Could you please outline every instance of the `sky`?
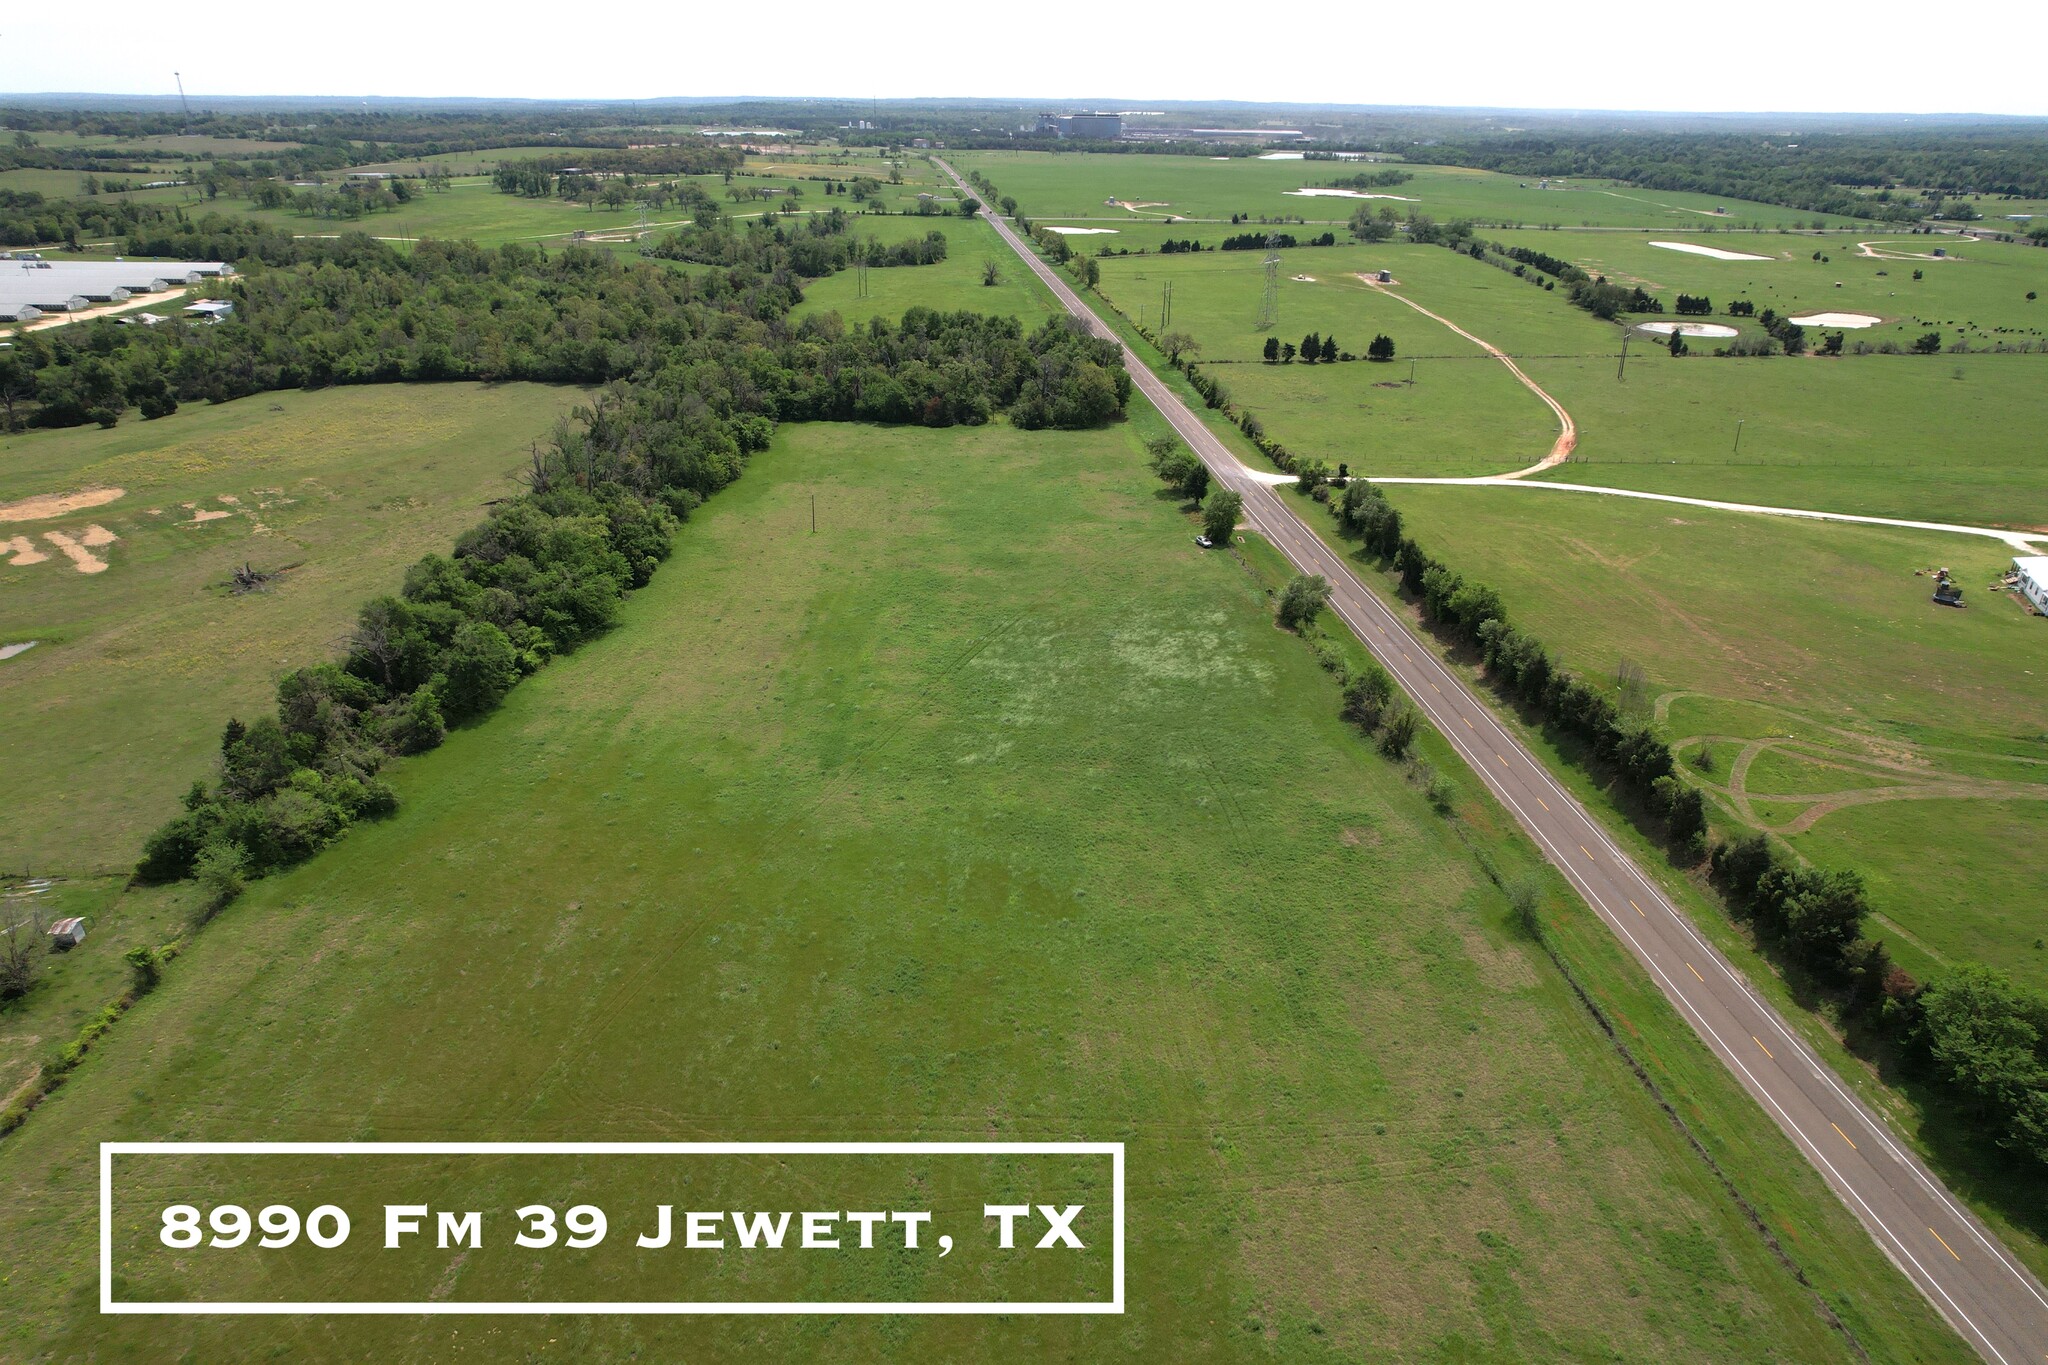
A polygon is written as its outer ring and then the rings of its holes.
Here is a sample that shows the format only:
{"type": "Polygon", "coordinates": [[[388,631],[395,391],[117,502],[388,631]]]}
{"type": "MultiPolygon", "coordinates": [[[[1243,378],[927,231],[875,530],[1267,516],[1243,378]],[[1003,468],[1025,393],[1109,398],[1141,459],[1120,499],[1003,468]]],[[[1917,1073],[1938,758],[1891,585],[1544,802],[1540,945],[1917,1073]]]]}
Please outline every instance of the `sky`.
{"type": "Polygon", "coordinates": [[[1105,99],[1123,107],[1197,100],[1682,111],[1947,112],[2048,115],[2048,84],[2037,64],[2048,22],[2037,8],[1727,5],[1584,0],[1510,8],[1491,0],[1459,5],[1273,7],[1186,0],[1167,6],[853,5],[796,0],[760,5],[613,0],[581,18],[574,8],[450,4],[443,0],[361,10],[225,0],[183,12],[133,0],[99,0],[88,9],[27,2],[0,18],[0,92],[175,93],[174,70],[197,104],[217,95],[495,96],[546,99],[646,99],[664,96],[1007,97],[1046,102],[1105,99]]]}

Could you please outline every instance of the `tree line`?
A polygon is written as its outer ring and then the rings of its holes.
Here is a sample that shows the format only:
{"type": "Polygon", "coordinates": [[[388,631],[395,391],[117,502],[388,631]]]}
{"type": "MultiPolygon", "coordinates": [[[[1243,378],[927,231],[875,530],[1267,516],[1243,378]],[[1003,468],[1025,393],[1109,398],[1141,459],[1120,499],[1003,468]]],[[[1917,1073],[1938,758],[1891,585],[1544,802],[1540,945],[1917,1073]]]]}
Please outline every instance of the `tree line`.
{"type": "Polygon", "coordinates": [[[396,804],[379,771],[390,757],[434,748],[449,727],[487,714],[520,679],[609,628],[626,593],[648,582],[690,511],[736,478],[782,420],[984,423],[1001,414],[1022,428],[1092,426],[1118,417],[1130,392],[1118,347],[1062,316],[1026,334],[1015,318],[924,310],[850,329],[832,312],[793,322],[800,238],[793,235],[737,266],[694,275],[577,248],[552,256],[530,247],[427,242],[404,258],[360,238],[342,259],[263,272],[239,283],[238,320],[205,329],[97,329],[49,370],[157,361],[182,384],[281,387],[288,381],[524,377],[578,370],[610,381],[536,452],[522,493],[497,505],[488,520],[410,568],[399,591],[366,603],[339,659],[290,672],[279,684],[274,713],[224,729],[215,777],[194,783],[179,812],[149,837],[136,871],[144,882],[200,877],[217,905],[233,897],[246,877],[292,864],[396,804]]]}
{"type": "MultiPolygon", "coordinates": [[[[1341,531],[1398,574],[1402,588],[1435,627],[1478,651],[1490,684],[1579,746],[1591,768],[1611,781],[1623,808],[1687,866],[1705,865],[1731,911],[1769,948],[1837,1002],[1845,1020],[1884,1041],[1955,1101],[1981,1134],[2023,1157],[2048,1166],[2048,995],[2019,986],[2001,972],[1974,964],[1951,970],[1923,985],[1893,962],[1883,943],[1865,934],[1872,913],[1863,881],[1855,871],[1819,869],[1791,856],[1761,832],[1726,841],[1710,840],[1703,793],[1679,775],[1679,758],[1651,726],[1627,720],[1609,697],[1562,666],[1538,639],[1512,624],[1497,590],[1463,576],[1426,553],[1405,531],[1399,513],[1376,486],[1352,479],[1329,504],[1341,531]]],[[[1346,688],[1346,715],[1382,737],[1395,704],[1391,682],[1367,672],[1346,688]]],[[[1712,762],[1704,749],[1694,761],[1712,762]]]]}

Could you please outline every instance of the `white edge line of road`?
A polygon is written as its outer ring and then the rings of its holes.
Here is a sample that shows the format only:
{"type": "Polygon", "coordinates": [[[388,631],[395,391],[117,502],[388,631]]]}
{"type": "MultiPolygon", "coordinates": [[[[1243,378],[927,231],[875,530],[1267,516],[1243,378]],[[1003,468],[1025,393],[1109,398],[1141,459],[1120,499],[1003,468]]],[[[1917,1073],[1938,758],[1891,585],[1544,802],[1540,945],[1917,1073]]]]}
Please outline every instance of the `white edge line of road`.
{"type": "MultiPolygon", "coordinates": [[[[1994,1238],[1906,1153],[1902,1152],[1877,1116],[1844,1086],[1797,1035],[1790,1032],[1783,1019],[1670,902],[1665,894],[1636,863],[1619,849],[1607,832],[1532,754],[1528,763],[1548,792],[1559,797],[1607,851],[1759,1011],[1815,1075],[1849,1108],[1895,1159],[1912,1171],[1915,1178],[2038,1302],[2048,1303],[2031,1277],[2008,1259],[1994,1238]]],[[[1815,1144],[1770,1096],[1744,1062],[1686,998],[1684,990],[1659,967],[1620,918],[1581,877],[1571,862],[1543,833],[1443,717],[1429,699],[1417,693],[1416,698],[1440,730],[1497,798],[1509,806],[1553,854],[1553,861],[1591,906],[1636,948],[1640,959],[1665,983],[1669,997],[1695,1019],[1696,1029],[1712,1040],[1725,1063],[1740,1071],[1780,1118],[1786,1130],[1832,1178],[1831,1182],[1853,1199],[1960,1319],[2000,1362],[2006,1359],[1914,1256],[1895,1232],[1871,1210],[1815,1144]]],[[[2016,548],[2029,549],[2026,536],[1989,529],[1691,499],[1638,491],[1559,483],[1521,483],[1526,486],[1640,498],[1735,511],[1979,535],[2000,539],[2016,548]]],[[[1313,530],[1307,531],[1317,548],[1356,584],[1365,600],[1405,632],[1400,623],[1313,530]]],[[[1469,479],[1374,478],[1371,482],[1510,486],[1522,482],[1495,476],[1469,479]]],[[[1141,382],[1140,389],[1182,437],[1199,448],[1199,443],[1170,411],[1141,382]]],[[[1473,695],[1474,705],[1497,735],[1512,748],[1527,748],[1507,734],[1491,710],[1473,695]]],[[[1164,385],[1120,338],[1113,337],[1136,364],[1137,372],[1170,396],[1164,385]]],[[[1233,458],[1236,471],[1253,483],[1268,485],[1279,482],[1233,458]]],[[[1360,624],[1338,603],[1335,610],[1369,650],[1373,649],[1360,624]]],[[[1447,681],[1462,687],[1430,650],[1421,651],[1431,667],[1447,681]]],[[[1058,283],[1035,257],[1026,256],[1026,263],[1059,294],[1058,283]]],[[[1249,509],[1252,526],[1277,543],[1279,538],[1254,509],[1249,509]]],[[[1196,420],[1202,436],[1229,454],[1219,438],[1196,420]]],[[[1083,305],[1100,332],[1101,320],[1083,305]]],[[[984,206],[984,216],[993,221],[993,212],[984,206]]]]}

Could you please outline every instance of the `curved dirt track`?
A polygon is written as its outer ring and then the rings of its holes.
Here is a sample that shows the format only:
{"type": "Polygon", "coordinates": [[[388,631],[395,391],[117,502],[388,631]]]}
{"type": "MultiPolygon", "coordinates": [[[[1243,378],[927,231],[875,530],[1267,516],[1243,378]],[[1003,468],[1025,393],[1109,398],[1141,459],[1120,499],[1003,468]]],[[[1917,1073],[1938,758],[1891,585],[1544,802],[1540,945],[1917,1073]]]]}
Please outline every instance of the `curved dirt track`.
{"type": "Polygon", "coordinates": [[[1560,432],[1549,452],[1541,461],[1524,469],[1494,477],[1516,479],[1552,468],[1566,461],[1576,447],[1577,427],[1569,412],[1498,347],[1362,273],[1358,278],[1370,288],[1393,298],[1471,342],[1502,363],[1520,383],[1544,402],[1555,413],[1560,425],[1560,432]]]}

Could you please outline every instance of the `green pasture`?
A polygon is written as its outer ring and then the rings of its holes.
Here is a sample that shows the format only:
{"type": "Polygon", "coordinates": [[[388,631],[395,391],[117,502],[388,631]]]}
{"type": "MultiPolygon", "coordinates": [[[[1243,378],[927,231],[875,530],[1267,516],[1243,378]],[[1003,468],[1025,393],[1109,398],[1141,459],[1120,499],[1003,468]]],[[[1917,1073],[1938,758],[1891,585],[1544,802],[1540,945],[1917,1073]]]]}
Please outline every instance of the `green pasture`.
{"type": "Polygon", "coordinates": [[[862,324],[877,316],[894,323],[909,307],[920,306],[941,310],[1012,314],[1020,318],[1028,331],[1057,310],[1049,295],[1037,285],[1027,268],[985,222],[952,217],[907,217],[872,215],[855,220],[854,234],[887,243],[920,238],[934,229],[946,233],[949,253],[943,262],[919,266],[868,269],[865,297],[861,296],[858,273],[850,269],[804,284],[805,298],[794,314],[798,317],[835,310],[850,324],[862,324]],[[983,284],[984,262],[996,261],[999,278],[994,286],[983,284]]]}
{"type": "MultiPolygon", "coordinates": [[[[615,632],[525,683],[494,718],[394,770],[404,807],[296,872],[260,884],[193,943],[166,981],[0,1152],[0,1241],[36,1250],[13,1274],[0,1352],[56,1358],[235,1354],[247,1328],[235,1318],[111,1319],[95,1312],[94,1144],[120,1138],[1114,1138],[1128,1143],[1130,1312],[1094,1319],[503,1318],[490,1326],[488,1354],[812,1355],[878,1360],[1059,1353],[1079,1358],[1818,1361],[1855,1359],[1510,918],[1478,855],[1511,877],[1535,867],[1492,806],[1454,775],[1451,822],[1337,719],[1337,685],[1296,638],[1275,629],[1259,554],[1203,553],[1142,466],[1143,417],[1107,433],[787,427],[741,482],[701,512],[615,632]]],[[[1968,1354],[1623,959],[1612,939],[1550,884],[1546,914],[1674,1098],[1876,1358],[1960,1362],[1968,1354]]],[[[293,1346],[305,1358],[423,1360],[478,1346],[473,1323],[402,1317],[333,1318],[293,1346]]]]}
{"type": "MultiPolygon", "coordinates": [[[[264,210],[247,201],[222,199],[216,205],[223,212],[262,222],[295,235],[314,236],[360,231],[382,238],[418,238],[469,239],[486,245],[565,238],[576,232],[609,233],[634,231],[640,215],[636,206],[613,209],[571,203],[557,198],[538,199],[500,193],[486,177],[455,179],[445,192],[418,189],[412,202],[352,219],[322,217],[285,208],[264,210]]],[[[650,224],[670,224],[686,220],[687,215],[673,207],[650,216],[650,224]]]]}
{"type": "MultiPolygon", "coordinates": [[[[1293,452],[1378,473],[1464,477],[1527,467],[1548,452],[1558,432],[1555,416],[1499,363],[1470,342],[1357,278],[1363,272],[1391,267],[1401,292],[1454,319],[1500,310],[1528,320],[1528,332],[1547,329],[1538,345],[1546,352],[1568,346],[1584,352],[1620,334],[1519,280],[1439,248],[1385,245],[1295,249],[1279,253],[1277,326],[1265,332],[1256,328],[1264,290],[1263,253],[1255,251],[1116,257],[1101,260],[1101,292],[1129,317],[1156,331],[1171,284],[1171,330],[1188,332],[1201,343],[1200,361],[1293,452]],[[1377,333],[1393,337],[1397,351],[1392,363],[1268,364],[1260,358],[1268,335],[1298,346],[1308,332],[1336,337],[1340,348],[1361,356],[1377,333]]],[[[1467,321],[1466,328],[1493,341],[1486,331],[1467,321]]]]}
{"type": "MultiPolygon", "coordinates": [[[[1942,333],[1944,347],[1960,340],[1977,349],[2028,342],[2038,349],[2048,342],[2048,297],[2048,256],[2048,250],[2014,243],[1960,241],[1953,235],[1918,236],[1873,230],[1857,239],[1769,233],[1682,235],[1523,231],[1491,234],[1492,238],[1554,254],[1620,283],[1643,286],[1663,299],[1670,318],[1678,293],[1704,295],[1715,303],[1715,315],[1696,320],[1734,326],[1752,336],[1759,331],[1751,320],[1727,317],[1727,304],[1740,298],[1788,317],[1827,312],[1857,313],[1882,320],[1859,329],[1810,323],[1805,329],[1814,350],[1827,332],[1843,331],[1846,349],[1889,341],[1903,348],[1930,330],[1942,333]],[[1773,257],[1766,261],[1722,261],[1650,245],[1666,240],[1773,257]],[[1875,250],[1912,255],[1911,259],[1874,258],[1859,253],[1865,241],[1875,250]]],[[[1717,341],[1695,337],[1695,348],[1711,352],[1717,341]]]]}
{"type": "MultiPolygon", "coordinates": [[[[982,170],[1004,195],[1013,196],[1032,219],[1062,220],[1121,216],[1137,222],[1171,217],[1226,221],[1234,214],[1299,216],[1343,224],[1360,203],[1391,206],[1403,216],[1411,209],[1445,222],[1459,218],[1531,226],[1655,226],[1680,231],[1711,223],[1722,227],[1808,225],[1818,217],[1782,207],[1598,182],[1552,182],[1552,188],[1498,173],[1454,167],[1187,156],[1019,151],[946,153],[957,170],[982,170]],[[1384,200],[1357,200],[1334,196],[1305,197],[1289,193],[1360,173],[1397,168],[1414,176],[1406,183],[1362,192],[1403,197],[1384,200]],[[1136,210],[1114,207],[1111,200],[1160,205],[1136,210]]],[[[1852,225],[1856,220],[1828,219],[1829,224],[1852,225]]]]}
{"type": "Polygon", "coordinates": [[[2038,459],[2039,435],[2048,416],[2048,355],[1897,356],[1737,359],[1692,356],[1675,361],[1659,348],[1635,346],[1623,383],[1611,358],[1533,362],[1525,367],[1575,414],[1583,435],[1572,462],[1543,477],[1751,503],[1988,526],[2036,529],[2048,524],[2048,468],[2038,459]]]}
{"type": "Polygon", "coordinates": [[[1730,796],[1738,772],[1766,827],[1788,826],[1812,809],[1820,812],[1809,828],[1778,830],[1820,866],[1859,868],[1870,880],[1874,908],[1906,934],[1895,946],[1908,969],[1923,975],[1945,961],[1986,961],[2048,985],[2048,954],[2033,948],[2045,927],[2038,910],[2039,875],[2025,854],[2048,829],[2048,703],[2029,680],[2048,638],[2048,625],[1987,586],[2011,557],[1993,542],[1948,535],[1795,521],[1536,489],[1387,487],[1417,540],[1459,570],[1500,590],[1512,619],[1542,638],[1567,665],[1612,686],[1624,658],[1645,671],[1667,733],[1691,755],[1706,741],[1713,765],[1687,772],[1709,790],[1729,828],[1753,824],[1730,796]],[[1959,611],[1931,603],[1932,580],[1914,573],[1938,565],[1954,571],[1970,605],[1959,611]],[[1857,793],[1894,788],[1901,798],[1862,805],[1857,793]],[[1834,810],[1825,799],[1841,793],[1856,799],[1834,810]],[[1783,794],[1824,799],[1787,803],[1783,794]]]}
{"type": "MultiPolygon", "coordinates": [[[[1545,455],[1558,430],[1551,411],[1473,343],[1356,278],[1364,271],[1390,269],[1394,291],[1506,351],[1572,414],[1580,434],[1572,460],[1547,477],[1684,495],[1893,517],[2015,527],[2048,526],[2048,468],[2037,458],[2038,434],[2048,420],[2048,354],[1713,357],[1709,340],[1675,360],[1657,337],[1635,336],[1625,374],[1619,366],[1622,330],[1507,272],[1440,247],[1392,244],[1285,250],[1278,268],[1278,325],[1268,333],[1256,329],[1265,284],[1261,252],[1100,257],[1101,293],[1133,320],[1157,329],[1166,284],[1172,283],[1172,329],[1191,333],[1202,345],[1199,359],[1293,451],[1386,475],[1465,476],[1519,470],[1545,455]],[[1357,353],[1380,331],[1397,342],[1392,365],[1270,366],[1258,360],[1267,334],[1297,345],[1312,330],[1357,353]]],[[[1545,250],[1592,240],[1613,258],[1617,242],[1705,277],[1718,268],[1745,285],[1765,275],[1754,263],[1707,262],[1612,234],[1529,233],[1545,250]]],[[[1920,314],[1933,322],[1993,319],[1992,299],[1944,291],[1920,314]]],[[[2005,246],[1985,253],[1986,273],[2048,265],[2048,252],[2005,246]]],[[[1960,261],[1935,287],[1968,291],[1972,261],[1960,261]]],[[[1812,262],[1801,259],[1771,266],[1794,277],[1812,262]]],[[[1999,285],[2022,317],[2025,292],[1999,285]]]]}
{"type": "Polygon", "coordinates": [[[42,562],[0,566],[0,644],[36,639],[36,647],[0,663],[0,745],[30,798],[15,803],[0,828],[0,868],[75,876],[130,868],[146,833],[164,820],[193,779],[208,776],[220,728],[232,714],[248,719],[269,708],[275,678],[287,669],[332,657],[364,599],[395,587],[407,565],[484,517],[486,501],[510,491],[529,444],[579,397],[571,388],[451,385],[273,393],[215,407],[190,405],[157,421],[0,436],[0,503],[98,488],[125,490],[114,502],[39,520],[0,522],[0,540],[25,536],[42,562]],[[93,525],[119,538],[91,552],[108,567],[84,574],[44,538],[51,531],[80,540],[93,525]],[[232,571],[246,563],[266,572],[290,568],[264,590],[236,597],[228,590],[232,571]]]}

